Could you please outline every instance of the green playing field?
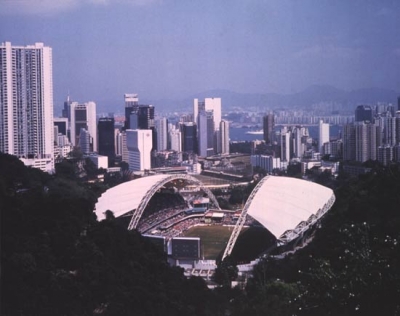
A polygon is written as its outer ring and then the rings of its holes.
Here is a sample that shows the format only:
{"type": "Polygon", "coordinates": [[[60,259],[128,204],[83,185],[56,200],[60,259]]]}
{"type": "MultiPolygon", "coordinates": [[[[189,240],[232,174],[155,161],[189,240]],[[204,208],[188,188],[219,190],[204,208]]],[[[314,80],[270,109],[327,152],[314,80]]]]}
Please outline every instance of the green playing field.
{"type": "MultiPolygon", "coordinates": [[[[211,226],[197,226],[193,227],[186,231],[183,235],[186,237],[201,237],[201,256],[205,259],[216,259],[219,254],[224,250],[231,234],[234,226],[229,227],[225,226],[217,226],[213,225],[211,226]]],[[[243,228],[241,234],[247,229],[243,228]]]]}

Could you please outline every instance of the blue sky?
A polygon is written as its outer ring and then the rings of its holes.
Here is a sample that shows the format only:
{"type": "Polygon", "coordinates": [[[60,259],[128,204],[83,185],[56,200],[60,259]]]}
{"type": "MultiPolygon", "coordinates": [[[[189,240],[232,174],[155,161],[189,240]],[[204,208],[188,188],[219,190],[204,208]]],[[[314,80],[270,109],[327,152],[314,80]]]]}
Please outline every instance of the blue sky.
{"type": "Polygon", "coordinates": [[[243,93],[265,92],[289,93],[299,91],[313,84],[326,84],[347,90],[372,87],[400,90],[400,0],[313,0],[228,0],[189,0],[0,0],[0,42],[10,41],[15,45],[26,45],[41,41],[53,48],[54,99],[57,107],[69,91],[72,98],[79,101],[122,102],[123,93],[136,92],[141,99],[181,98],[210,89],[226,89],[243,93]]]}

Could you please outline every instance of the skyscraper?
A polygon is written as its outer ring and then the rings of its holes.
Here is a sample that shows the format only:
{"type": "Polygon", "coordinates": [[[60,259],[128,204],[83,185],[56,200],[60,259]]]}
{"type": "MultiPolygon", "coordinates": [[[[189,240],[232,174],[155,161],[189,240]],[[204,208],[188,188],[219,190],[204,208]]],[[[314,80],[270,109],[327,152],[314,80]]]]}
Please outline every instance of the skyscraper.
{"type": "Polygon", "coordinates": [[[198,140],[199,138],[198,147],[198,152],[199,156],[206,157],[212,156],[214,153],[214,126],[213,111],[205,111],[203,110],[198,113],[198,119],[199,123],[198,128],[198,140]]]}
{"type": "Polygon", "coordinates": [[[100,155],[107,156],[109,163],[113,161],[115,157],[115,137],[114,118],[104,117],[106,118],[99,118],[98,123],[98,151],[100,155]]]}
{"type": "Polygon", "coordinates": [[[198,154],[205,157],[210,156],[217,152],[218,152],[218,148],[219,130],[221,119],[221,98],[205,98],[204,102],[194,98],[194,108],[193,115],[194,123],[197,124],[198,146],[198,154]],[[207,118],[205,117],[209,117],[212,116],[213,123],[206,123],[207,118]],[[212,125],[212,129],[210,128],[212,125]]]}
{"type": "Polygon", "coordinates": [[[380,132],[380,128],[373,123],[367,122],[355,122],[355,160],[360,162],[364,162],[368,160],[377,160],[377,140],[380,136],[376,134],[380,132]]]}
{"type": "Polygon", "coordinates": [[[219,153],[224,154],[229,154],[230,150],[229,145],[229,122],[225,120],[222,120],[220,123],[219,134],[220,132],[220,149],[219,153]]]}
{"type": "Polygon", "coordinates": [[[192,122],[186,122],[180,125],[180,126],[182,134],[183,151],[189,153],[197,153],[197,125],[192,122]]]}
{"type": "Polygon", "coordinates": [[[355,160],[356,155],[355,154],[355,146],[356,140],[355,127],[354,123],[352,123],[344,125],[343,130],[343,160],[347,161],[348,160],[350,161],[355,160]]]}
{"type": "Polygon", "coordinates": [[[151,152],[153,144],[152,143],[152,130],[146,130],[127,130],[126,133],[128,153],[129,158],[128,160],[129,166],[129,170],[134,171],[140,171],[149,170],[151,167],[151,152]]]}
{"type": "Polygon", "coordinates": [[[88,132],[90,136],[90,152],[97,152],[97,136],[96,113],[96,104],[93,102],[88,102],[81,104],[77,102],[72,102],[70,105],[70,113],[71,119],[70,124],[70,130],[71,142],[73,146],[80,147],[79,140],[80,140],[79,135],[82,128],[88,132]]]}
{"type": "Polygon", "coordinates": [[[373,122],[373,111],[370,105],[358,105],[355,111],[355,122],[359,122],[366,121],[373,122]]]}
{"type": "Polygon", "coordinates": [[[323,121],[321,119],[319,122],[319,131],[318,146],[318,150],[321,155],[325,154],[323,148],[324,144],[329,142],[330,137],[329,132],[329,123],[323,123],[323,121]]]}
{"type": "Polygon", "coordinates": [[[291,137],[291,132],[286,129],[288,128],[285,127],[281,129],[280,138],[281,153],[280,155],[281,161],[290,161],[291,143],[290,141],[291,137]]]}
{"type": "Polygon", "coordinates": [[[397,102],[398,100],[398,104],[397,111],[400,111],[400,97],[399,95],[397,102]]]}
{"type": "Polygon", "coordinates": [[[0,46],[0,151],[14,155],[22,159],[26,164],[38,167],[45,171],[53,172],[54,168],[53,88],[52,73],[52,49],[40,43],[30,46],[12,46],[10,42],[4,42],[0,46]]]}
{"type": "Polygon", "coordinates": [[[263,131],[264,141],[268,144],[272,143],[272,139],[271,138],[273,134],[274,122],[274,114],[268,114],[263,117],[263,131]]]}
{"type": "Polygon", "coordinates": [[[157,119],[155,124],[157,135],[157,149],[158,151],[162,151],[167,150],[168,144],[168,132],[167,130],[168,126],[168,122],[166,118],[162,117],[163,118],[157,119]]]}
{"type": "Polygon", "coordinates": [[[125,106],[125,120],[124,129],[128,129],[131,128],[130,125],[130,118],[132,113],[136,113],[138,109],[139,105],[139,103],[138,94],[124,94],[125,106]]]}
{"type": "Polygon", "coordinates": [[[213,111],[214,129],[214,130],[218,130],[222,115],[221,110],[221,98],[205,98],[205,100],[203,101],[199,101],[198,99],[194,99],[194,118],[193,118],[195,123],[198,124],[198,118],[199,112],[204,111],[213,111]]]}

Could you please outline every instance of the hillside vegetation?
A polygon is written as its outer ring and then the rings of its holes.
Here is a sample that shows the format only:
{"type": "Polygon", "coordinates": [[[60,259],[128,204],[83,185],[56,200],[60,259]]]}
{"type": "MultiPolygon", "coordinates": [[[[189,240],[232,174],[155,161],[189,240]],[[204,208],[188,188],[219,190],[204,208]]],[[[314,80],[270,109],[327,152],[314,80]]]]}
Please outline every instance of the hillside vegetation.
{"type": "Polygon", "coordinates": [[[97,222],[93,210],[99,192],[73,179],[59,175],[53,176],[25,167],[18,159],[0,153],[1,271],[1,315],[383,315],[400,315],[400,174],[398,166],[382,169],[356,179],[339,179],[336,192],[337,201],[332,209],[324,218],[313,240],[303,249],[282,259],[268,258],[254,269],[254,275],[243,289],[229,287],[226,278],[233,277],[228,263],[223,264],[218,280],[223,286],[212,291],[208,289],[203,280],[198,278],[185,279],[181,269],[168,266],[164,254],[134,231],[128,231],[117,225],[111,213],[104,221],[97,222]]]}

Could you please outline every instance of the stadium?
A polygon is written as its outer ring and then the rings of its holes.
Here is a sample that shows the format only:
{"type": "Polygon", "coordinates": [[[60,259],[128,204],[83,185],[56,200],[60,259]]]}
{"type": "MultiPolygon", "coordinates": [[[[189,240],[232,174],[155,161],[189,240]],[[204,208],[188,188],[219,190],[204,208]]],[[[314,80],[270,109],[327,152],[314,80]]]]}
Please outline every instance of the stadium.
{"type": "Polygon", "coordinates": [[[149,238],[167,254],[171,264],[183,267],[186,275],[197,275],[209,280],[216,266],[216,260],[231,255],[242,259],[243,264],[238,265],[240,271],[249,271],[259,258],[277,246],[284,247],[289,245],[293,248],[313,229],[321,218],[333,205],[335,197],[331,189],[309,181],[286,177],[266,176],[258,182],[241,210],[224,210],[220,208],[217,200],[210,188],[197,178],[184,174],[156,174],[123,183],[104,192],[97,202],[95,210],[98,220],[105,219],[109,210],[120,223],[129,229],[136,229],[144,236],[149,238]],[[251,259],[241,256],[239,248],[253,251],[251,259]]]}

